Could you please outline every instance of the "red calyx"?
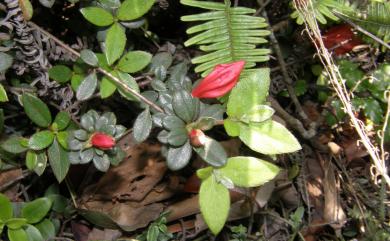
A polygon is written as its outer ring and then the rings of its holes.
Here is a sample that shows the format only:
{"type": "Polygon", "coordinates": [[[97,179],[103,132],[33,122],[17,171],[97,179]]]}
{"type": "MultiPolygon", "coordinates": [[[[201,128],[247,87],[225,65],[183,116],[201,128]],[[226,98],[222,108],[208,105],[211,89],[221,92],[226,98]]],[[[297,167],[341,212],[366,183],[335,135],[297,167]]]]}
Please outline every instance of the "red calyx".
{"type": "Polygon", "coordinates": [[[198,129],[194,129],[190,131],[189,136],[190,141],[191,145],[195,147],[199,147],[204,146],[204,145],[206,142],[206,136],[203,132],[202,130],[198,129]]]}
{"type": "Polygon", "coordinates": [[[111,136],[104,133],[99,133],[97,132],[96,134],[95,132],[91,138],[91,145],[95,147],[104,150],[110,149],[115,146],[115,139],[111,136]]]}
{"type": "Polygon", "coordinates": [[[338,25],[329,29],[323,36],[323,39],[325,47],[330,50],[333,50],[336,55],[341,55],[345,54],[349,52],[356,46],[362,44],[362,41],[353,33],[350,25],[346,24],[341,24],[343,25],[338,25]]]}
{"type": "Polygon", "coordinates": [[[239,61],[227,64],[221,64],[216,66],[213,71],[202,80],[192,91],[192,96],[199,98],[215,98],[220,97],[224,95],[232,89],[236,84],[239,78],[240,74],[244,67],[246,61],[239,61]]]}

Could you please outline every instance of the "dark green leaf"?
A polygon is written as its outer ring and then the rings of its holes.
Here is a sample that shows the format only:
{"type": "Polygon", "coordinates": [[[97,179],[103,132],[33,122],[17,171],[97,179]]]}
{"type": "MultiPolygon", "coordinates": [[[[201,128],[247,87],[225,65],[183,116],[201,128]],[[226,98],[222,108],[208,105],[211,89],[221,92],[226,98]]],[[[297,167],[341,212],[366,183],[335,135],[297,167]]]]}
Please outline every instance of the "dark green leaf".
{"type": "Polygon", "coordinates": [[[28,238],[29,241],[44,241],[44,240],[40,232],[37,228],[32,225],[27,225],[27,228],[25,230],[27,234],[28,238]]]}
{"type": "Polygon", "coordinates": [[[105,53],[108,65],[112,65],[116,60],[120,58],[125,48],[126,43],[126,39],[125,30],[121,27],[119,23],[114,23],[109,29],[107,32],[105,43],[105,53]]]}
{"type": "Polygon", "coordinates": [[[79,9],[82,14],[87,20],[95,25],[100,26],[106,26],[111,25],[114,21],[112,14],[102,8],[98,7],[89,7],[85,8],[79,9]]]}
{"type": "Polygon", "coordinates": [[[14,229],[8,229],[8,237],[10,241],[29,241],[27,234],[24,229],[18,229],[12,230],[14,229]]]}
{"type": "Polygon", "coordinates": [[[50,145],[53,141],[55,136],[53,132],[46,130],[44,131],[38,132],[34,134],[34,135],[30,137],[29,142],[28,144],[30,149],[35,150],[40,150],[44,149],[50,145]]]}
{"type": "Polygon", "coordinates": [[[221,120],[223,119],[223,115],[225,111],[225,108],[221,105],[220,104],[208,105],[201,103],[200,106],[200,112],[199,117],[210,117],[215,119],[216,120],[221,120]]]}
{"type": "Polygon", "coordinates": [[[60,83],[65,83],[69,81],[71,79],[72,75],[72,70],[68,67],[64,65],[56,65],[49,69],[49,77],[54,80],[60,83]]]}
{"type": "Polygon", "coordinates": [[[118,8],[118,12],[117,16],[119,20],[125,21],[134,20],[141,17],[142,16],[152,7],[155,1],[156,0],[125,0],[121,5],[119,9],[118,8]]]}
{"type": "Polygon", "coordinates": [[[155,80],[152,80],[151,85],[153,89],[160,92],[161,91],[166,91],[167,89],[165,83],[162,81],[157,79],[153,79],[155,80]]]}
{"type": "Polygon", "coordinates": [[[227,160],[227,154],[225,150],[222,145],[218,142],[208,137],[207,136],[204,146],[200,147],[194,149],[201,158],[205,161],[211,165],[215,167],[220,167],[226,164],[227,160]]]}
{"type": "Polygon", "coordinates": [[[152,127],[152,120],[149,109],[148,108],[142,112],[137,118],[135,121],[133,128],[133,134],[136,141],[140,143],[146,140],[150,134],[152,127]]]}
{"type": "Polygon", "coordinates": [[[44,240],[48,240],[51,238],[55,237],[56,233],[55,231],[55,227],[53,223],[48,219],[44,219],[43,221],[35,225],[35,227],[39,230],[41,234],[44,239],[44,240]]]}
{"type": "Polygon", "coordinates": [[[51,124],[52,120],[51,114],[49,109],[47,105],[41,100],[35,96],[27,93],[22,94],[22,101],[24,109],[25,112],[30,119],[36,124],[41,127],[45,128],[49,126],[51,124]]]}
{"type": "Polygon", "coordinates": [[[179,170],[183,168],[189,163],[192,153],[192,149],[190,144],[188,140],[183,146],[175,148],[174,147],[170,147],[168,151],[167,158],[167,164],[170,169],[174,171],[175,171],[179,170]]]}
{"type": "Polygon", "coordinates": [[[199,105],[199,102],[195,101],[192,97],[187,91],[183,90],[177,90],[173,95],[172,105],[175,112],[178,117],[179,117],[187,123],[189,123],[198,115],[197,110],[199,111],[197,105],[199,105]]]}
{"type": "Polygon", "coordinates": [[[93,161],[94,164],[97,170],[98,169],[100,171],[105,172],[109,169],[110,163],[110,161],[107,155],[104,154],[103,157],[98,156],[94,156],[93,161]]]}
{"type": "Polygon", "coordinates": [[[163,124],[164,128],[169,129],[167,130],[172,130],[178,128],[183,128],[185,127],[185,123],[179,118],[175,116],[165,116],[165,118],[163,120],[163,124]]]}
{"type": "Polygon", "coordinates": [[[139,71],[143,69],[150,63],[152,56],[151,54],[143,51],[133,51],[129,52],[121,58],[117,66],[118,69],[124,72],[129,73],[134,73],[139,71]]]}
{"type": "Polygon", "coordinates": [[[89,162],[93,159],[94,155],[94,150],[93,148],[89,148],[89,149],[84,150],[80,152],[80,164],[85,164],[89,162]]]}
{"type": "Polygon", "coordinates": [[[12,205],[10,201],[7,196],[3,195],[5,194],[0,193],[0,221],[3,222],[4,222],[13,217],[13,212],[12,205]]]}
{"type": "Polygon", "coordinates": [[[93,66],[98,66],[98,59],[95,53],[92,51],[88,49],[85,49],[80,52],[80,58],[87,64],[93,66]]]}
{"type": "Polygon", "coordinates": [[[3,132],[4,128],[4,119],[5,121],[4,116],[4,111],[1,107],[0,110],[0,134],[3,132]]]}
{"type": "Polygon", "coordinates": [[[39,176],[41,176],[46,168],[47,164],[47,157],[46,152],[42,151],[43,152],[37,152],[36,155],[37,153],[36,159],[37,157],[37,163],[34,169],[34,172],[39,176]]]}
{"type": "Polygon", "coordinates": [[[2,143],[1,144],[1,148],[6,151],[10,153],[19,154],[24,152],[28,149],[20,143],[24,140],[22,139],[24,138],[16,136],[12,136],[2,143]]]}
{"type": "Polygon", "coordinates": [[[57,125],[57,130],[64,130],[69,124],[71,119],[69,113],[64,111],[60,111],[56,116],[54,122],[52,123],[57,125]]]}
{"type": "Polygon", "coordinates": [[[0,52],[0,72],[3,73],[10,67],[12,66],[13,61],[13,57],[3,52],[0,52]]]}
{"type": "Polygon", "coordinates": [[[86,100],[91,97],[94,93],[97,86],[97,78],[95,73],[91,73],[82,81],[77,90],[76,97],[79,100],[86,100]]]}
{"type": "Polygon", "coordinates": [[[161,66],[162,66],[166,69],[168,69],[171,65],[173,61],[173,58],[171,54],[167,52],[162,52],[157,54],[152,58],[150,66],[150,70],[151,72],[155,72],[155,70],[161,66]]]}
{"type": "Polygon", "coordinates": [[[62,182],[66,175],[69,169],[70,163],[68,158],[68,154],[62,146],[58,143],[56,139],[55,139],[52,144],[48,149],[48,155],[50,164],[56,178],[57,178],[58,182],[62,182]]]}
{"type": "Polygon", "coordinates": [[[184,128],[177,128],[172,130],[171,130],[168,135],[167,138],[169,144],[176,147],[181,146],[188,140],[188,134],[186,129],[184,128]]]}
{"type": "Polygon", "coordinates": [[[50,199],[45,197],[40,198],[36,199],[35,200],[25,204],[22,209],[21,213],[23,218],[26,218],[28,223],[33,224],[40,222],[48,213],[51,209],[52,203],[50,199]]]}

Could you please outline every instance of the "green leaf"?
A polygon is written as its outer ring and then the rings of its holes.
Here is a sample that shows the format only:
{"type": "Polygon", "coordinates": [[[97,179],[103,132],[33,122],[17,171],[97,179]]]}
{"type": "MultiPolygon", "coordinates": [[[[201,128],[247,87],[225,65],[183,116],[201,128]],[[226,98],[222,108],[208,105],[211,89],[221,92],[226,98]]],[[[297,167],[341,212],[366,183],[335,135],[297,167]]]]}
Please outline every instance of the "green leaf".
{"type": "Polygon", "coordinates": [[[185,167],[189,162],[192,154],[192,148],[188,140],[185,144],[180,147],[170,147],[167,154],[167,167],[173,171],[176,171],[181,169],[185,167]]]}
{"type": "Polygon", "coordinates": [[[218,234],[222,229],[228,217],[230,206],[230,198],[228,189],[223,185],[217,182],[215,176],[211,175],[202,182],[199,193],[199,203],[201,212],[204,220],[214,235],[218,234]]]}
{"type": "Polygon", "coordinates": [[[36,152],[37,156],[36,155],[37,161],[34,170],[35,173],[39,176],[41,176],[46,168],[47,164],[47,157],[46,152],[42,151],[43,152],[36,152]]]}
{"type": "Polygon", "coordinates": [[[4,73],[7,69],[11,67],[13,62],[13,57],[10,55],[3,52],[0,52],[0,73],[4,73]]]}
{"type": "MultiPolygon", "coordinates": [[[[125,84],[132,89],[138,93],[140,93],[140,90],[138,85],[134,78],[130,75],[129,74],[118,71],[117,70],[117,75],[120,79],[125,84]]],[[[119,85],[118,89],[119,93],[125,98],[131,101],[137,101],[139,100],[138,97],[137,97],[125,90],[121,87],[119,85]]]]}
{"type": "Polygon", "coordinates": [[[13,212],[12,205],[10,201],[7,196],[3,195],[5,194],[0,193],[0,221],[3,222],[4,222],[13,217],[13,212]]]}
{"type": "Polygon", "coordinates": [[[112,65],[116,60],[120,58],[125,48],[126,43],[126,39],[125,30],[121,27],[119,23],[114,23],[109,29],[107,32],[105,43],[105,53],[108,65],[112,65]]]}
{"type": "Polygon", "coordinates": [[[29,170],[33,170],[36,166],[38,162],[37,155],[34,151],[29,150],[26,155],[25,162],[26,166],[29,170]]]}
{"type": "Polygon", "coordinates": [[[90,22],[97,26],[106,26],[111,25],[114,21],[114,19],[111,13],[102,8],[98,7],[86,7],[88,8],[84,8],[80,9],[80,11],[85,18],[90,22]]]}
{"type": "Polygon", "coordinates": [[[25,140],[21,137],[16,136],[12,136],[10,137],[2,143],[1,144],[1,148],[9,153],[18,154],[25,152],[28,149],[20,143],[25,140]]]}
{"type": "Polygon", "coordinates": [[[151,72],[155,72],[156,70],[157,69],[162,67],[167,70],[171,65],[173,61],[173,57],[170,53],[166,52],[160,52],[153,56],[152,61],[151,59],[150,70],[151,72]]]}
{"type": "Polygon", "coordinates": [[[187,123],[189,123],[198,115],[199,109],[199,101],[198,101],[191,96],[187,91],[183,90],[179,90],[174,92],[173,97],[172,104],[175,114],[187,123]]]}
{"type": "Polygon", "coordinates": [[[33,224],[40,222],[48,213],[51,209],[52,203],[50,199],[45,197],[40,198],[36,199],[35,200],[25,204],[22,209],[21,212],[23,218],[26,218],[28,223],[33,224]]]}
{"type": "Polygon", "coordinates": [[[81,83],[85,78],[86,77],[82,74],[74,74],[71,79],[71,86],[73,90],[74,91],[76,92],[78,88],[81,83]]]}
{"type": "Polygon", "coordinates": [[[100,171],[105,172],[109,169],[110,163],[110,161],[107,155],[105,154],[104,153],[103,157],[99,156],[96,156],[93,158],[93,162],[97,170],[98,169],[100,171]]]}
{"type": "Polygon", "coordinates": [[[80,58],[87,64],[95,67],[98,66],[98,59],[95,53],[92,51],[88,49],[85,49],[80,52],[80,58]]]}
{"type": "Polygon", "coordinates": [[[91,73],[82,81],[77,90],[76,97],[79,100],[86,100],[91,97],[94,93],[97,86],[97,78],[95,73],[91,73]]]}
{"type": "Polygon", "coordinates": [[[54,133],[48,130],[46,130],[44,131],[38,132],[34,134],[34,135],[30,137],[28,145],[30,149],[35,150],[40,150],[44,149],[50,145],[53,141],[55,136],[54,133]]]}
{"type": "Polygon", "coordinates": [[[148,228],[146,240],[149,241],[158,241],[159,231],[159,229],[157,225],[153,224],[148,228]]]}
{"type": "Polygon", "coordinates": [[[53,123],[54,125],[54,122],[57,126],[57,130],[59,130],[60,131],[65,129],[69,124],[71,119],[69,113],[64,111],[60,111],[56,116],[53,123]]]}
{"type": "Polygon", "coordinates": [[[18,229],[12,230],[14,229],[8,229],[8,237],[10,241],[29,241],[28,238],[27,233],[22,229],[18,229]]]}
{"type": "Polygon", "coordinates": [[[58,132],[56,136],[57,138],[57,140],[61,146],[65,149],[69,149],[68,143],[68,139],[69,135],[68,131],[62,131],[58,132]]]}
{"type": "Polygon", "coordinates": [[[240,121],[245,122],[243,123],[258,122],[262,122],[267,120],[271,118],[275,111],[269,106],[267,105],[257,105],[251,109],[242,116],[241,115],[240,121]]]}
{"type": "Polygon", "coordinates": [[[51,123],[52,121],[52,117],[49,109],[47,105],[41,100],[35,96],[27,93],[22,94],[22,101],[25,113],[33,122],[39,126],[44,128],[48,127],[51,123]]]}
{"type": "Polygon", "coordinates": [[[240,132],[240,127],[239,122],[234,121],[228,118],[224,120],[224,127],[226,131],[229,136],[234,137],[239,136],[240,132]]]}
{"type": "Polygon", "coordinates": [[[102,99],[107,98],[111,96],[116,91],[117,87],[110,79],[104,76],[101,81],[100,84],[100,95],[102,99]]]}
{"type": "Polygon", "coordinates": [[[152,119],[150,114],[149,107],[142,112],[142,113],[138,115],[137,119],[135,121],[133,128],[133,135],[135,139],[138,143],[142,142],[146,140],[150,134],[152,127],[152,119]]]}
{"type": "Polygon", "coordinates": [[[229,117],[234,117],[239,119],[250,110],[254,108],[259,105],[263,104],[268,94],[269,87],[270,83],[270,69],[266,68],[251,70],[248,75],[241,76],[240,80],[231,92],[227,106],[227,113],[229,117]]]}
{"type": "Polygon", "coordinates": [[[6,102],[8,101],[8,97],[5,89],[4,88],[4,87],[1,83],[0,86],[0,102],[6,102]]]}
{"type": "Polygon", "coordinates": [[[13,229],[13,230],[22,228],[26,223],[27,225],[27,220],[24,218],[10,218],[12,219],[8,219],[5,223],[5,224],[9,229],[13,229]]]}
{"type": "Polygon", "coordinates": [[[118,8],[118,12],[117,16],[119,20],[126,21],[133,20],[139,18],[149,11],[148,10],[154,5],[155,0],[125,0],[121,5],[119,9],[118,8]]]}
{"type": "Polygon", "coordinates": [[[279,173],[280,169],[275,165],[266,161],[257,158],[251,157],[238,156],[229,158],[226,165],[218,169],[221,174],[226,177],[230,179],[236,186],[245,187],[254,187],[262,185],[267,182],[271,180],[279,173]]]}
{"type": "Polygon", "coordinates": [[[246,124],[240,123],[240,134],[239,136],[242,141],[253,150],[263,154],[271,155],[278,154],[294,152],[301,149],[301,147],[298,141],[284,126],[277,122],[271,120],[264,122],[260,123],[246,124]]]}
{"type": "Polygon", "coordinates": [[[152,58],[152,54],[142,51],[133,51],[129,52],[121,58],[117,66],[118,69],[124,72],[129,73],[134,73],[139,71],[145,68],[150,62],[152,58]]]}
{"type": "Polygon", "coordinates": [[[32,225],[27,225],[27,228],[25,230],[27,234],[28,238],[29,241],[44,241],[44,240],[40,232],[37,228],[32,225]]]}
{"type": "Polygon", "coordinates": [[[62,182],[66,175],[69,169],[70,163],[68,158],[68,154],[62,146],[58,143],[56,139],[55,139],[52,144],[48,149],[48,155],[50,164],[56,178],[57,178],[58,182],[62,182]]]}
{"type": "Polygon", "coordinates": [[[44,219],[43,221],[35,225],[35,226],[40,232],[44,240],[48,240],[51,238],[55,237],[56,233],[55,231],[55,227],[53,223],[48,219],[44,219]]]}
{"type": "Polygon", "coordinates": [[[185,127],[185,123],[179,118],[177,116],[173,116],[169,115],[163,118],[163,123],[162,123],[165,129],[171,130],[179,128],[183,128],[185,127]]]}
{"type": "Polygon", "coordinates": [[[72,70],[68,67],[64,65],[56,65],[49,69],[49,77],[59,83],[65,83],[69,81],[72,77],[72,70]]]}
{"type": "Polygon", "coordinates": [[[167,136],[167,140],[170,145],[175,146],[182,146],[188,139],[188,134],[186,129],[184,128],[177,128],[170,131],[167,136]]]}
{"type": "Polygon", "coordinates": [[[202,168],[197,170],[196,173],[198,177],[202,180],[206,179],[207,178],[211,175],[213,174],[213,172],[214,168],[209,166],[209,167],[202,168]]]}
{"type": "Polygon", "coordinates": [[[219,167],[225,165],[227,161],[227,154],[225,150],[222,145],[218,142],[206,136],[206,140],[204,146],[196,148],[194,147],[195,152],[205,161],[211,165],[215,167],[219,167]]]}

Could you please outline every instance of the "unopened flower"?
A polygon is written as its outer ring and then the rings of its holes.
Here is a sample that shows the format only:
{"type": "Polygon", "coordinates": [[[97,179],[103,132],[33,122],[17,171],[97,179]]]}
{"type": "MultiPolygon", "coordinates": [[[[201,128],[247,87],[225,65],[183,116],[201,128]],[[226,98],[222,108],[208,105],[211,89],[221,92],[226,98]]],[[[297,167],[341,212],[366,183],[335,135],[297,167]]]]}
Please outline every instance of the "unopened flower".
{"type": "Polygon", "coordinates": [[[99,149],[105,150],[110,149],[115,146],[115,139],[111,136],[104,133],[102,133],[96,132],[98,133],[94,133],[91,138],[91,145],[99,149]]]}
{"type": "Polygon", "coordinates": [[[195,147],[199,147],[204,146],[206,142],[206,138],[207,138],[205,134],[204,134],[202,130],[198,129],[194,129],[190,131],[189,136],[190,141],[191,145],[195,147]]]}
{"type": "Polygon", "coordinates": [[[216,66],[213,71],[202,80],[192,91],[192,96],[199,98],[215,98],[220,97],[224,95],[230,91],[236,84],[239,78],[240,74],[244,67],[246,61],[239,61],[227,64],[221,64],[216,66]]]}
{"type": "Polygon", "coordinates": [[[323,39],[325,47],[330,50],[333,50],[336,55],[342,55],[347,53],[351,51],[355,46],[363,44],[362,43],[362,41],[356,36],[355,35],[351,29],[351,26],[347,24],[343,24],[331,28],[323,35],[323,39]]]}

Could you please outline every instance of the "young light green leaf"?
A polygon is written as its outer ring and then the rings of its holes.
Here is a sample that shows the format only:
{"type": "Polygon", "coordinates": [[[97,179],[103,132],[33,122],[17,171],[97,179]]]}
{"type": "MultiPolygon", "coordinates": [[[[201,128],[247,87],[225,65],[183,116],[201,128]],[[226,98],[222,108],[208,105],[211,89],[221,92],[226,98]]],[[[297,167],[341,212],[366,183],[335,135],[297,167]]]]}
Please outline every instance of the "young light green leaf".
{"type": "Polygon", "coordinates": [[[204,146],[200,147],[194,147],[195,152],[205,161],[211,165],[215,167],[220,167],[226,164],[227,160],[227,154],[225,150],[222,145],[218,142],[206,136],[206,140],[204,146]]]}
{"type": "Polygon", "coordinates": [[[87,64],[95,67],[98,66],[98,59],[95,53],[92,51],[88,49],[85,49],[80,52],[80,58],[87,64]]]}
{"type": "Polygon", "coordinates": [[[38,162],[37,158],[37,154],[33,151],[29,150],[26,155],[25,162],[26,166],[29,170],[33,170],[36,166],[38,162]]]}
{"type": "Polygon", "coordinates": [[[0,86],[0,102],[6,102],[8,101],[8,97],[5,89],[4,88],[4,87],[1,83],[0,86]]]}
{"type": "Polygon", "coordinates": [[[275,165],[266,161],[252,157],[238,156],[229,158],[226,165],[218,169],[221,174],[226,177],[233,181],[234,185],[242,187],[254,187],[262,185],[267,182],[271,180],[279,173],[280,169],[275,165]]]}
{"type": "Polygon", "coordinates": [[[71,79],[72,75],[72,70],[68,67],[64,65],[56,65],[49,69],[49,77],[59,83],[65,83],[69,81],[71,79]]]}
{"type": "Polygon", "coordinates": [[[48,213],[49,212],[52,205],[51,199],[44,197],[41,198],[35,199],[35,200],[25,204],[22,209],[21,212],[23,218],[26,218],[28,223],[33,224],[40,222],[48,213]]]}
{"type": "Polygon", "coordinates": [[[69,169],[70,163],[68,158],[68,154],[64,148],[60,145],[59,144],[56,139],[55,139],[52,144],[48,149],[48,155],[50,164],[56,178],[57,178],[58,182],[62,182],[66,175],[69,169]]]}
{"type": "Polygon", "coordinates": [[[8,229],[8,237],[10,241],[29,241],[27,234],[24,229],[20,229],[22,228],[18,229],[8,229]]]}
{"type": "Polygon", "coordinates": [[[153,225],[153,224],[148,228],[147,235],[147,239],[145,240],[150,241],[158,241],[159,231],[159,229],[157,225],[153,225]]]}
{"type": "Polygon", "coordinates": [[[188,140],[185,144],[179,147],[170,147],[168,151],[167,158],[167,167],[173,171],[176,171],[181,169],[185,167],[189,162],[192,154],[192,148],[188,140]]]}
{"type": "Polygon", "coordinates": [[[39,126],[44,128],[48,127],[51,123],[52,121],[52,117],[49,109],[47,105],[41,100],[37,97],[33,95],[26,93],[25,92],[22,96],[22,101],[25,113],[33,122],[39,126]]]}
{"type": "Polygon", "coordinates": [[[60,111],[56,116],[54,120],[53,124],[56,124],[58,130],[60,131],[65,129],[69,124],[71,119],[69,113],[65,111],[60,111]]]}
{"type": "Polygon", "coordinates": [[[239,136],[240,131],[240,127],[239,122],[237,122],[229,118],[224,120],[224,127],[226,131],[229,136],[234,137],[239,136]]]}
{"type": "Polygon", "coordinates": [[[12,136],[10,137],[2,143],[1,144],[1,148],[9,153],[18,154],[25,152],[27,149],[27,147],[21,144],[24,140],[22,137],[14,136],[12,136]]]}
{"type": "Polygon", "coordinates": [[[301,146],[298,141],[284,126],[277,122],[271,120],[266,122],[247,124],[240,123],[240,134],[239,136],[242,141],[253,150],[265,154],[270,155],[286,153],[294,152],[301,149],[301,146]]]}
{"type": "Polygon", "coordinates": [[[121,27],[119,23],[114,23],[109,29],[107,32],[105,43],[105,53],[108,65],[112,65],[116,60],[120,58],[125,48],[126,43],[126,39],[125,30],[121,27]]]}
{"type": "Polygon", "coordinates": [[[22,228],[26,223],[27,225],[27,220],[24,218],[10,218],[12,219],[8,219],[5,223],[6,226],[10,229],[18,229],[22,228]]]}
{"type": "Polygon", "coordinates": [[[4,73],[8,68],[12,66],[13,61],[13,57],[10,55],[3,52],[0,52],[0,73],[4,73]]]}
{"type": "Polygon", "coordinates": [[[91,97],[94,93],[97,86],[97,80],[96,73],[91,73],[82,81],[77,90],[76,97],[79,100],[85,100],[91,97]]]}
{"type": "Polygon", "coordinates": [[[84,8],[80,9],[80,11],[85,18],[90,22],[97,26],[106,26],[111,25],[114,21],[114,19],[111,13],[102,8],[98,7],[86,7],[88,8],[84,8]]]}
{"type": "Polygon", "coordinates": [[[143,69],[150,63],[152,56],[151,54],[143,51],[133,51],[129,52],[121,58],[117,66],[118,69],[124,72],[129,73],[134,73],[139,71],[143,69]]]}
{"type": "Polygon", "coordinates": [[[12,205],[10,201],[7,196],[3,195],[5,194],[0,193],[0,222],[4,222],[13,217],[13,212],[12,205]]]}
{"type": "Polygon", "coordinates": [[[117,87],[109,78],[105,77],[103,77],[100,83],[100,95],[102,99],[107,98],[114,94],[117,88],[117,87]]]}
{"type": "Polygon", "coordinates": [[[146,140],[148,137],[151,131],[152,127],[152,119],[150,114],[149,107],[142,112],[142,113],[138,115],[137,119],[135,121],[133,128],[133,134],[136,141],[140,143],[146,140]]]}
{"type": "Polygon", "coordinates": [[[267,120],[271,118],[275,111],[270,106],[266,105],[257,105],[241,116],[240,121],[245,122],[243,123],[258,122],[262,122],[267,120]]]}
{"type": "Polygon", "coordinates": [[[201,212],[204,219],[206,223],[210,229],[215,235],[219,233],[222,229],[227,219],[229,211],[230,205],[230,198],[228,189],[223,185],[217,182],[215,176],[211,175],[203,180],[200,188],[199,195],[199,203],[201,212]]]}
{"type": "Polygon", "coordinates": [[[125,0],[121,5],[118,11],[118,12],[117,16],[119,20],[126,21],[133,20],[139,18],[149,11],[148,10],[154,5],[155,0],[125,0]]]}
{"type": "Polygon", "coordinates": [[[44,149],[50,145],[53,141],[55,136],[54,133],[48,130],[44,130],[46,131],[41,131],[36,133],[30,137],[28,145],[30,149],[35,150],[40,150],[44,149]]]}

